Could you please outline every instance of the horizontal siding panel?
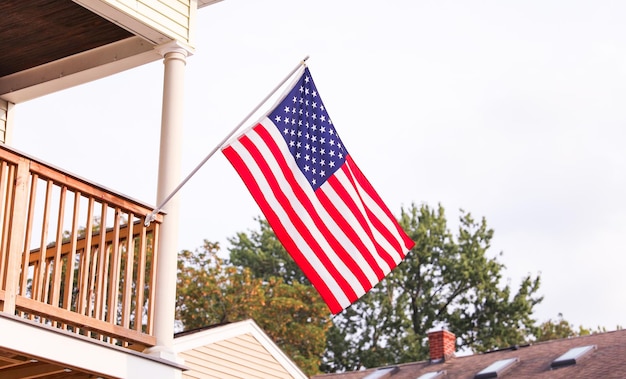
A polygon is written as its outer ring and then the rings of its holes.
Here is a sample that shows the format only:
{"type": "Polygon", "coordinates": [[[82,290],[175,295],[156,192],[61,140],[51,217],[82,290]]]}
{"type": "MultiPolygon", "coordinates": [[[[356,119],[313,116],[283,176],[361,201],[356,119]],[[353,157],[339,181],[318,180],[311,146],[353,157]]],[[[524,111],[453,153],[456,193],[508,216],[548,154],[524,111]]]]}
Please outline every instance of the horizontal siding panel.
{"type": "Polygon", "coordinates": [[[220,373],[215,370],[207,366],[211,363],[202,358],[198,358],[193,355],[193,350],[192,350],[179,354],[184,360],[184,365],[190,369],[183,372],[183,378],[194,379],[230,379],[234,377],[226,377],[224,373],[220,373]]]}
{"type": "MultiPolygon", "coordinates": [[[[178,12],[182,9],[177,3],[175,9],[157,0],[146,0],[142,1],[132,0],[108,0],[109,3],[122,11],[160,31],[178,40],[189,42],[189,7],[187,6],[188,15],[178,12]]],[[[179,2],[171,2],[174,4],[179,2]]]]}
{"type": "Polygon", "coordinates": [[[171,0],[159,0],[159,2],[163,3],[165,7],[166,6],[170,8],[177,13],[186,17],[190,14],[189,9],[190,5],[189,1],[171,0]]]}
{"type": "MultiPolygon", "coordinates": [[[[234,363],[242,362],[244,364],[250,363],[255,365],[269,367],[274,367],[279,371],[281,368],[280,364],[268,354],[263,355],[253,351],[241,349],[232,348],[232,345],[230,346],[222,344],[211,345],[211,354],[222,354],[223,358],[232,357],[231,360],[234,363]]],[[[200,350],[206,353],[210,353],[208,351],[200,350]]]]}
{"type": "Polygon", "coordinates": [[[250,357],[254,357],[255,359],[262,360],[270,362],[277,362],[274,358],[262,345],[256,344],[256,345],[248,343],[247,341],[237,340],[236,341],[231,339],[232,340],[225,340],[215,344],[219,346],[225,351],[238,352],[243,353],[250,357]]]}
{"type": "Polygon", "coordinates": [[[7,127],[8,107],[8,102],[4,100],[0,99],[0,143],[6,143],[6,131],[7,127]]]}
{"type": "Polygon", "coordinates": [[[283,367],[274,360],[263,359],[259,359],[240,351],[236,351],[225,349],[220,346],[212,345],[209,347],[199,348],[194,350],[199,353],[203,354],[211,359],[215,359],[217,358],[231,364],[255,367],[263,371],[274,372],[278,372],[283,371],[283,367]]]}
{"type": "Polygon", "coordinates": [[[210,362],[209,367],[204,367],[204,359],[195,356],[191,350],[187,356],[186,354],[185,364],[193,370],[197,368],[202,371],[202,373],[210,378],[227,379],[234,378],[239,379],[243,378],[250,379],[287,379],[291,376],[285,376],[285,374],[280,372],[275,373],[259,370],[255,368],[233,363],[213,356],[209,356],[210,362]]]}
{"type": "Polygon", "coordinates": [[[225,350],[213,343],[212,345],[198,348],[186,352],[190,358],[189,363],[193,362],[199,369],[212,371],[215,370],[222,373],[245,378],[251,377],[268,378],[282,378],[287,379],[291,377],[282,366],[275,361],[259,360],[237,351],[225,350]]]}

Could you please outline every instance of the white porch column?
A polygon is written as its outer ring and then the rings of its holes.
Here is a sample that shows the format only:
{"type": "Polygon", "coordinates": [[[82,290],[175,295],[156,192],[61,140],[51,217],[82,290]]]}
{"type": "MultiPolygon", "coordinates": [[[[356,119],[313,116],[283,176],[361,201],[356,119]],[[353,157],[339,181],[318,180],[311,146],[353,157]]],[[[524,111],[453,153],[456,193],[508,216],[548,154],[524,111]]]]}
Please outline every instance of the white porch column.
{"type": "MultiPolygon", "coordinates": [[[[158,48],[164,58],[164,78],[161,131],[157,199],[157,204],[161,204],[164,199],[175,189],[180,182],[183,113],[184,103],[184,79],[186,60],[189,51],[176,42],[172,42],[158,48]]],[[[155,302],[154,333],[157,345],[149,350],[151,354],[176,362],[176,355],[173,350],[173,342],[175,311],[176,281],[178,245],[179,215],[179,197],[175,194],[163,208],[166,213],[160,230],[159,251],[155,289],[156,293],[155,302]]]]}

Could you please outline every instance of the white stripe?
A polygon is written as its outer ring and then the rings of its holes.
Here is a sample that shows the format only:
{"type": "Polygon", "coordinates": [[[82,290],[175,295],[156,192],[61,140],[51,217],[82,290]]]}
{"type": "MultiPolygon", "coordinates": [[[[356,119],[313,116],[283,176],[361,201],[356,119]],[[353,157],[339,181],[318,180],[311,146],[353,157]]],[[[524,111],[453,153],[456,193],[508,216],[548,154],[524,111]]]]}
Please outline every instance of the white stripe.
{"type": "MultiPolygon", "coordinates": [[[[385,211],[381,208],[375,200],[371,198],[367,191],[362,187],[356,178],[354,178],[355,185],[357,186],[357,190],[361,196],[365,205],[376,217],[396,240],[402,252],[406,252],[404,241],[398,231],[396,224],[397,221],[389,218],[385,211]]],[[[392,248],[389,252],[392,256],[397,264],[402,261],[402,257],[397,249],[392,247],[392,248]]]]}
{"type": "MultiPolygon", "coordinates": [[[[348,191],[350,196],[354,199],[356,205],[365,217],[366,221],[374,239],[381,248],[388,253],[395,252],[395,248],[384,238],[377,228],[375,228],[366,214],[365,208],[357,190],[352,184],[346,175],[340,170],[342,175],[338,175],[339,171],[335,173],[336,176],[341,185],[348,191]]],[[[394,267],[389,267],[386,262],[381,268],[386,276],[394,267]]]]}
{"type": "MultiPolygon", "coordinates": [[[[347,206],[345,202],[328,183],[324,183],[318,190],[323,190],[329,200],[346,219],[347,222],[368,251],[369,251],[376,262],[377,266],[385,273],[389,272],[390,270],[388,265],[377,253],[375,245],[365,229],[363,229],[351,209],[347,206]]],[[[364,272],[373,286],[379,281],[377,276],[363,256],[359,253],[358,256],[359,260],[358,263],[364,268],[364,272]]],[[[340,169],[333,175],[343,175],[340,169]]]]}
{"type": "MultiPolygon", "coordinates": [[[[334,296],[341,307],[344,308],[350,305],[350,301],[335,280],[299,233],[295,233],[296,229],[281,204],[276,198],[271,187],[255,161],[245,147],[238,141],[231,143],[231,146],[239,155],[246,166],[247,166],[269,205],[276,214],[279,220],[285,229],[290,231],[290,235],[294,242],[305,258],[324,282],[334,296]]],[[[259,136],[256,133],[250,132],[246,135],[252,139],[259,136]]],[[[259,145],[258,140],[255,143],[259,149],[265,146],[263,142],[259,145]]],[[[280,170],[273,170],[274,174],[280,173],[280,170]]],[[[264,154],[265,158],[272,156],[271,154],[264,154]]],[[[285,196],[290,197],[288,193],[285,196]]]]}
{"type": "MultiPolygon", "coordinates": [[[[344,277],[358,297],[362,296],[366,292],[359,280],[345,263],[335,252],[315,223],[307,210],[298,199],[287,179],[282,175],[282,171],[278,163],[270,150],[259,135],[255,133],[249,133],[248,136],[257,147],[269,166],[282,191],[287,197],[291,205],[302,221],[306,226],[322,249],[325,254],[333,264],[340,274],[344,277]]],[[[305,195],[311,202],[316,213],[327,226],[329,221],[334,225],[336,230],[341,230],[332,219],[316,196],[304,174],[297,168],[291,171],[298,185],[305,195]]],[[[277,144],[283,157],[286,161],[288,165],[297,165],[283,138],[278,130],[269,119],[265,119],[262,123],[265,128],[277,144]]]]}
{"type": "MultiPolygon", "coordinates": [[[[344,231],[343,227],[338,225],[336,221],[329,213],[319,200],[310,186],[306,177],[297,169],[294,175],[299,186],[305,191],[322,222],[327,226],[337,240],[354,260],[357,265],[367,278],[371,286],[377,284],[379,280],[375,272],[344,231]],[[352,255],[351,252],[358,252],[352,255]]],[[[282,155],[289,162],[295,162],[286,144],[282,143],[284,140],[278,129],[272,121],[266,118],[261,122],[266,128],[274,140],[278,140],[282,155]]],[[[342,210],[342,214],[347,215],[352,213],[345,205],[343,200],[333,191],[329,184],[325,183],[317,189],[327,194],[332,191],[333,204],[342,210]]],[[[357,231],[361,236],[361,240],[365,239],[365,245],[370,251],[375,248],[367,236],[361,228],[357,231]]],[[[359,293],[359,289],[353,287],[356,293],[359,293]]],[[[352,271],[346,265],[346,269],[352,271]]],[[[337,256],[337,260],[341,259],[337,256]]]]}

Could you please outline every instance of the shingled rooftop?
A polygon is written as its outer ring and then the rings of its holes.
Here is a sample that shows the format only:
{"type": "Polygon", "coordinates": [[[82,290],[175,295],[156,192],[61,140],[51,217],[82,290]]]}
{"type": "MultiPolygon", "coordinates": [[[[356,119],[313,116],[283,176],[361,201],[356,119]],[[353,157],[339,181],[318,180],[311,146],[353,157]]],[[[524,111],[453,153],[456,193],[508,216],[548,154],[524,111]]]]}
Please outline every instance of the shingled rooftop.
{"type": "MultiPolygon", "coordinates": [[[[523,378],[554,379],[578,378],[587,379],[626,378],[626,329],[610,332],[572,338],[555,340],[508,348],[486,353],[456,357],[450,350],[435,348],[441,353],[433,354],[433,343],[431,337],[431,360],[378,368],[373,368],[362,371],[333,374],[325,374],[312,377],[314,379],[473,379],[498,378],[515,379],[523,378]]],[[[441,340],[448,337],[440,330],[441,340]]]]}

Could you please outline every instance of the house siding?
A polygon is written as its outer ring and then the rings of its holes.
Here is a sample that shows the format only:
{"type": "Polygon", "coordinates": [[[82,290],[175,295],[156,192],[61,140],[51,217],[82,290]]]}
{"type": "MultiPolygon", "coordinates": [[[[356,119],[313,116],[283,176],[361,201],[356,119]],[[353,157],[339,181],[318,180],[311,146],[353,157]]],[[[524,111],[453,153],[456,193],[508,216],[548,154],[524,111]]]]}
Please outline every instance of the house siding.
{"type": "Polygon", "coordinates": [[[189,44],[190,6],[190,1],[168,0],[170,1],[143,0],[139,1],[135,0],[109,0],[108,2],[113,6],[141,21],[152,28],[159,30],[165,34],[170,36],[177,40],[183,41],[189,44]]]}
{"type": "Polygon", "coordinates": [[[157,44],[165,43],[169,40],[175,40],[193,46],[191,29],[193,25],[193,20],[196,14],[196,1],[192,0],[74,0],[78,3],[108,19],[121,25],[127,29],[157,44]]]}
{"type": "Polygon", "coordinates": [[[7,138],[8,118],[8,114],[9,102],[0,99],[0,143],[4,144],[7,143],[7,138]]]}
{"type": "Polygon", "coordinates": [[[250,334],[242,334],[242,335],[221,341],[205,346],[201,346],[187,351],[180,354],[185,361],[185,365],[192,369],[183,373],[183,378],[212,379],[258,378],[269,379],[287,379],[292,378],[268,351],[250,334]]]}

